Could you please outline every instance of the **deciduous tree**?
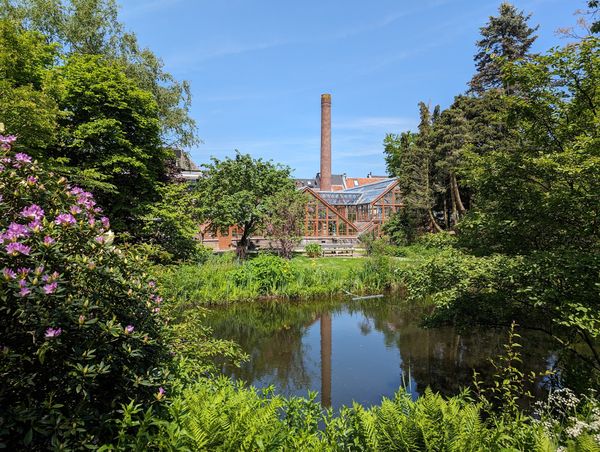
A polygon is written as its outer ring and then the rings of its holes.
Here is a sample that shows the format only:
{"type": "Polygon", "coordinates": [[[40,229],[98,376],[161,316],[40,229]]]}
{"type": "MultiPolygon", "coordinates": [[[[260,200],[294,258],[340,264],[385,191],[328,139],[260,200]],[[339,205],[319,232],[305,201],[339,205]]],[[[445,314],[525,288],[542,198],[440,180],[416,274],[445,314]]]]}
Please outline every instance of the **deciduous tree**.
{"type": "Polygon", "coordinates": [[[269,211],[268,206],[271,198],[279,192],[293,189],[293,183],[290,177],[290,169],[272,162],[253,158],[249,155],[236,152],[235,157],[221,160],[213,158],[212,163],[205,165],[205,171],[197,186],[203,217],[216,229],[225,230],[231,226],[236,226],[240,230],[241,236],[237,244],[237,252],[239,257],[244,258],[247,252],[250,237],[259,227],[264,226],[265,217],[269,211]]]}

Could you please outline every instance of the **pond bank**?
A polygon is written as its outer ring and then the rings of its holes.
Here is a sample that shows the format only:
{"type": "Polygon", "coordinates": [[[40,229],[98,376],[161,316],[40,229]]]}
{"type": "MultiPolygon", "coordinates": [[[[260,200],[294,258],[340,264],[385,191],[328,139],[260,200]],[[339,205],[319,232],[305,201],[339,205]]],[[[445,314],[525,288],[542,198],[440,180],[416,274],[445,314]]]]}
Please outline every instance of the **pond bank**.
{"type": "Polygon", "coordinates": [[[356,259],[335,257],[310,259],[303,257],[297,257],[289,261],[268,255],[262,255],[240,264],[232,255],[213,256],[208,262],[201,265],[184,265],[168,267],[154,267],[153,272],[159,281],[165,298],[175,299],[181,302],[205,306],[227,304],[242,301],[253,301],[271,299],[302,299],[323,296],[343,295],[349,292],[360,295],[380,294],[387,290],[394,290],[400,288],[397,269],[411,265],[416,259],[399,259],[386,256],[356,259]]]}

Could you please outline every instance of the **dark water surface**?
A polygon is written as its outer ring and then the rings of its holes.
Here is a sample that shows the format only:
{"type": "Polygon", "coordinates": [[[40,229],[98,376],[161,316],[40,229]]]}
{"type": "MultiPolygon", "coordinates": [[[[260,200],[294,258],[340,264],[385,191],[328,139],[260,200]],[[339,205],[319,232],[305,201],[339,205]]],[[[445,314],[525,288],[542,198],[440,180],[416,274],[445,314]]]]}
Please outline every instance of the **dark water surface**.
{"type": "MultiPolygon", "coordinates": [[[[217,337],[236,341],[251,358],[238,369],[224,366],[225,373],[260,388],[274,385],[279,394],[306,396],[308,391],[320,391],[319,399],[324,405],[336,408],[358,402],[367,406],[380,403],[382,396],[391,397],[403,385],[416,398],[428,387],[445,395],[453,395],[473,382],[473,368],[482,375],[479,379],[490,380],[493,369],[488,359],[501,353],[507,338],[507,331],[494,329],[460,331],[452,327],[426,329],[419,326],[427,309],[408,305],[404,300],[389,297],[380,300],[308,302],[275,302],[237,305],[212,311],[208,320],[217,337]]],[[[540,372],[548,368],[555,359],[548,339],[543,335],[520,331],[523,354],[523,369],[540,372]]],[[[541,389],[536,386],[535,390],[541,395],[541,389]]]]}

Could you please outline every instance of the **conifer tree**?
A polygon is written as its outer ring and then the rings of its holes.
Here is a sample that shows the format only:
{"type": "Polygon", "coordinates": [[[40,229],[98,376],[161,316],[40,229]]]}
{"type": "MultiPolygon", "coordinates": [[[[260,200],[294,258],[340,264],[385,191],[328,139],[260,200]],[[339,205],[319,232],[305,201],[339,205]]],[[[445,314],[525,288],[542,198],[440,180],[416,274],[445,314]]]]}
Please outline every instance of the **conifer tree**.
{"type": "Polygon", "coordinates": [[[505,85],[502,80],[501,73],[502,64],[507,61],[511,62],[525,57],[536,38],[534,34],[538,27],[532,28],[527,23],[531,15],[525,15],[523,11],[518,11],[511,3],[503,2],[499,8],[499,15],[490,17],[488,23],[480,29],[482,38],[476,43],[478,50],[474,58],[476,64],[477,72],[470,82],[470,91],[477,94],[493,88],[502,88],[510,93],[510,87],[505,85]]]}

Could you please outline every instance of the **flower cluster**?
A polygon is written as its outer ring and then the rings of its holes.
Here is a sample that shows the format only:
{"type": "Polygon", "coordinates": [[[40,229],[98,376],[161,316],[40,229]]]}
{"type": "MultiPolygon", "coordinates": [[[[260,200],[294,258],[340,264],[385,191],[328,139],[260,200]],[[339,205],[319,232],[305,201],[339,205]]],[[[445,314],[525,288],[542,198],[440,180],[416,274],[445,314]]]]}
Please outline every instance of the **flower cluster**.
{"type": "Polygon", "coordinates": [[[156,388],[165,382],[160,370],[168,352],[159,339],[160,320],[152,311],[161,301],[155,290],[147,285],[146,277],[138,258],[112,245],[113,236],[108,218],[104,217],[92,194],[47,171],[28,154],[12,152],[13,137],[0,136],[0,286],[4,328],[0,350],[10,350],[0,361],[3,384],[12,390],[0,392],[0,406],[9,406],[17,412],[27,413],[27,424],[14,429],[41,431],[47,427],[48,407],[52,406],[57,419],[64,419],[63,425],[56,428],[65,430],[76,424],[87,432],[89,420],[98,419],[97,411],[112,413],[115,406],[134,400],[156,402],[156,388]],[[99,374],[111,386],[111,397],[90,404],[90,382],[99,374]],[[80,375],[72,369],[86,369],[86,375],[80,375]],[[79,410],[71,410],[75,399],[79,410]],[[115,341],[124,343],[112,346],[115,341]]]}

